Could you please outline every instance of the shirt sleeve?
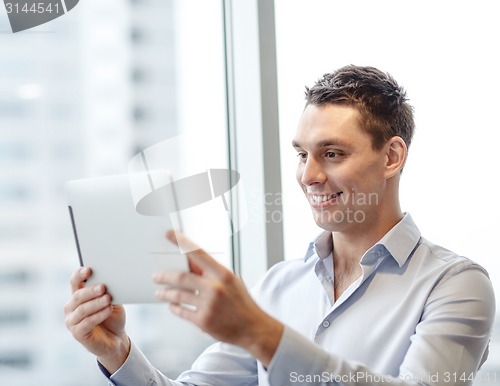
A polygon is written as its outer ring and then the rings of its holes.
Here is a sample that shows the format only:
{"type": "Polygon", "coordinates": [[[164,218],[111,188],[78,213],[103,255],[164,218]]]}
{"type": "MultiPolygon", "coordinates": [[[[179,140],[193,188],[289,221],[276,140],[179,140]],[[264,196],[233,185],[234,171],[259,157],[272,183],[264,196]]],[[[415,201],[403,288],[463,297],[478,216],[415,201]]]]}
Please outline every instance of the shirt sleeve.
{"type": "Polygon", "coordinates": [[[175,380],[169,379],[151,364],[133,342],[127,359],[120,369],[111,375],[99,364],[100,369],[108,379],[108,385],[113,386],[205,386],[215,386],[258,385],[257,368],[257,361],[243,349],[232,345],[221,343],[214,344],[205,350],[195,362],[190,370],[184,372],[175,380]]]}
{"type": "MultiPolygon", "coordinates": [[[[268,369],[269,382],[274,386],[297,385],[385,385],[389,383],[395,385],[472,385],[477,370],[486,359],[488,345],[495,313],[495,301],[491,283],[485,272],[478,267],[474,268],[470,267],[440,282],[430,294],[420,321],[411,340],[409,349],[403,360],[397,375],[376,374],[362,364],[349,361],[330,353],[291,329],[286,328],[276,352],[268,369]]],[[[362,344],[362,340],[353,344],[362,344]]]]}
{"type": "Polygon", "coordinates": [[[116,372],[111,375],[99,363],[99,367],[103,373],[108,379],[108,385],[111,386],[167,386],[184,386],[185,384],[175,381],[169,379],[154,367],[144,356],[134,343],[132,343],[130,352],[128,357],[124,363],[116,372]]]}

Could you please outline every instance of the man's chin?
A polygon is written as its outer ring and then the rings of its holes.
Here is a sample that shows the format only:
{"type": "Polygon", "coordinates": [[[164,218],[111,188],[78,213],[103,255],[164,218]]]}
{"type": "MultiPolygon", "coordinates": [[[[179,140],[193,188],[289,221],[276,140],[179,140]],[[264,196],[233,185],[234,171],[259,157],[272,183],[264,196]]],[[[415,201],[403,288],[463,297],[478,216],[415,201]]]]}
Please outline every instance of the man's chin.
{"type": "Polygon", "coordinates": [[[325,212],[324,212],[317,215],[315,213],[314,219],[317,226],[327,231],[337,232],[345,228],[346,224],[345,223],[341,221],[335,220],[335,217],[325,215],[325,212]]]}
{"type": "Polygon", "coordinates": [[[322,229],[326,231],[333,232],[341,232],[346,230],[347,228],[348,227],[344,224],[333,223],[324,224],[326,223],[316,222],[317,226],[322,229]]]}
{"type": "Polygon", "coordinates": [[[348,209],[344,211],[340,210],[330,211],[319,211],[313,210],[313,216],[316,223],[319,227],[327,231],[338,232],[345,231],[354,227],[358,227],[366,221],[366,217],[364,211],[355,211],[348,209]]]}

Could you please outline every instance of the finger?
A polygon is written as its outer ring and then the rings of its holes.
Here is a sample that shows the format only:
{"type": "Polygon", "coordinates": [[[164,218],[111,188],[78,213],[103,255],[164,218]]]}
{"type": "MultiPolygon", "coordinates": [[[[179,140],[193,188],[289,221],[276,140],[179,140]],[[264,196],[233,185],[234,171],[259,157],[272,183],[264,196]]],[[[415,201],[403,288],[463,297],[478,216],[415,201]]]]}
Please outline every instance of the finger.
{"type": "Polygon", "coordinates": [[[189,268],[190,272],[191,272],[198,275],[202,275],[203,273],[203,271],[201,267],[197,265],[194,259],[190,258],[189,254],[187,257],[188,261],[189,268]]]}
{"type": "Polygon", "coordinates": [[[198,309],[200,302],[200,296],[197,290],[193,291],[183,290],[172,288],[163,288],[156,291],[155,295],[159,300],[171,303],[180,305],[181,304],[193,306],[198,309]]]}
{"type": "Polygon", "coordinates": [[[71,292],[73,293],[84,286],[84,282],[91,276],[92,272],[90,268],[88,267],[81,267],[73,272],[70,279],[71,292]]]}
{"type": "Polygon", "coordinates": [[[180,247],[181,250],[186,253],[195,250],[201,249],[201,247],[200,247],[191,240],[185,236],[182,232],[174,230],[170,230],[168,231],[167,231],[166,235],[169,241],[180,247]]]}
{"type": "MultiPolygon", "coordinates": [[[[181,251],[191,251],[195,249],[199,249],[200,248],[184,236],[184,241],[182,247],[181,244],[182,235],[179,231],[169,230],[166,234],[167,239],[176,245],[180,247],[181,251]],[[177,235],[180,235],[178,240],[177,235]]],[[[188,258],[189,270],[196,274],[201,275],[203,271],[193,260],[188,258]]]]}
{"type": "Polygon", "coordinates": [[[219,263],[203,250],[199,250],[191,251],[187,255],[189,266],[191,271],[199,275],[210,274],[216,278],[220,278],[221,276],[227,269],[219,263]]]}
{"type": "Polygon", "coordinates": [[[187,320],[195,324],[197,323],[197,311],[196,307],[187,307],[184,305],[179,304],[175,303],[170,303],[169,306],[170,310],[176,315],[183,319],[187,320]]]}
{"type": "Polygon", "coordinates": [[[111,298],[108,294],[104,294],[100,296],[86,302],[82,303],[75,308],[75,310],[66,314],[66,325],[69,327],[76,325],[80,323],[87,318],[107,308],[111,308],[111,298]]]}
{"type": "Polygon", "coordinates": [[[218,274],[225,271],[225,267],[220,264],[202,249],[180,232],[174,231],[167,231],[167,238],[174,243],[183,249],[188,251],[188,257],[190,265],[193,269],[193,272],[200,273],[207,271],[216,274],[218,274]]]}
{"type": "Polygon", "coordinates": [[[104,295],[106,291],[105,285],[96,285],[94,286],[81,288],[75,291],[69,300],[66,304],[64,308],[65,314],[68,314],[72,312],[82,304],[87,302],[96,298],[104,295]]]}
{"type": "Polygon", "coordinates": [[[76,339],[79,341],[83,341],[95,328],[106,320],[111,315],[112,311],[112,307],[111,305],[98,311],[88,316],[75,324],[68,325],[68,328],[76,339]]]}
{"type": "Polygon", "coordinates": [[[153,279],[156,284],[160,284],[176,288],[178,288],[194,292],[196,290],[200,290],[208,285],[207,281],[203,278],[196,274],[190,272],[180,271],[162,271],[154,274],[153,279]]]}

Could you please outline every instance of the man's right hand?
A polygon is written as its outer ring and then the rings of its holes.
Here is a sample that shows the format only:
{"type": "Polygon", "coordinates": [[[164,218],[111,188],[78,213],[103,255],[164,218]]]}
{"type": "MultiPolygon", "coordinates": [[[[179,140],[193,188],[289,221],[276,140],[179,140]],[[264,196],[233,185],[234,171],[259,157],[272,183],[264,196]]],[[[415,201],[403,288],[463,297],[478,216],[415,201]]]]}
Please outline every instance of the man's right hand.
{"type": "Polygon", "coordinates": [[[125,331],[125,325],[126,317],[124,307],[120,305],[112,305],[110,296],[106,291],[105,285],[100,284],[86,287],[83,282],[92,275],[91,268],[85,267],[75,271],[70,279],[72,295],[64,307],[66,318],[65,322],[68,329],[76,340],[80,342],[87,350],[96,355],[98,360],[111,374],[118,370],[125,361],[130,351],[130,341],[125,331]]]}

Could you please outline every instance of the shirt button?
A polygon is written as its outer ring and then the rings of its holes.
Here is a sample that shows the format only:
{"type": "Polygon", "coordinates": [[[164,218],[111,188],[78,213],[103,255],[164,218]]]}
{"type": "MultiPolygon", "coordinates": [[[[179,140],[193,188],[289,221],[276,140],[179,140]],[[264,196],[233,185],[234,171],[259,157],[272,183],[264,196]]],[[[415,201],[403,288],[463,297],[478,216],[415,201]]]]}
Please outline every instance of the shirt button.
{"type": "Polygon", "coordinates": [[[324,321],[323,321],[322,325],[324,328],[328,328],[330,326],[330,322],[326,320],[324,321]]]}

